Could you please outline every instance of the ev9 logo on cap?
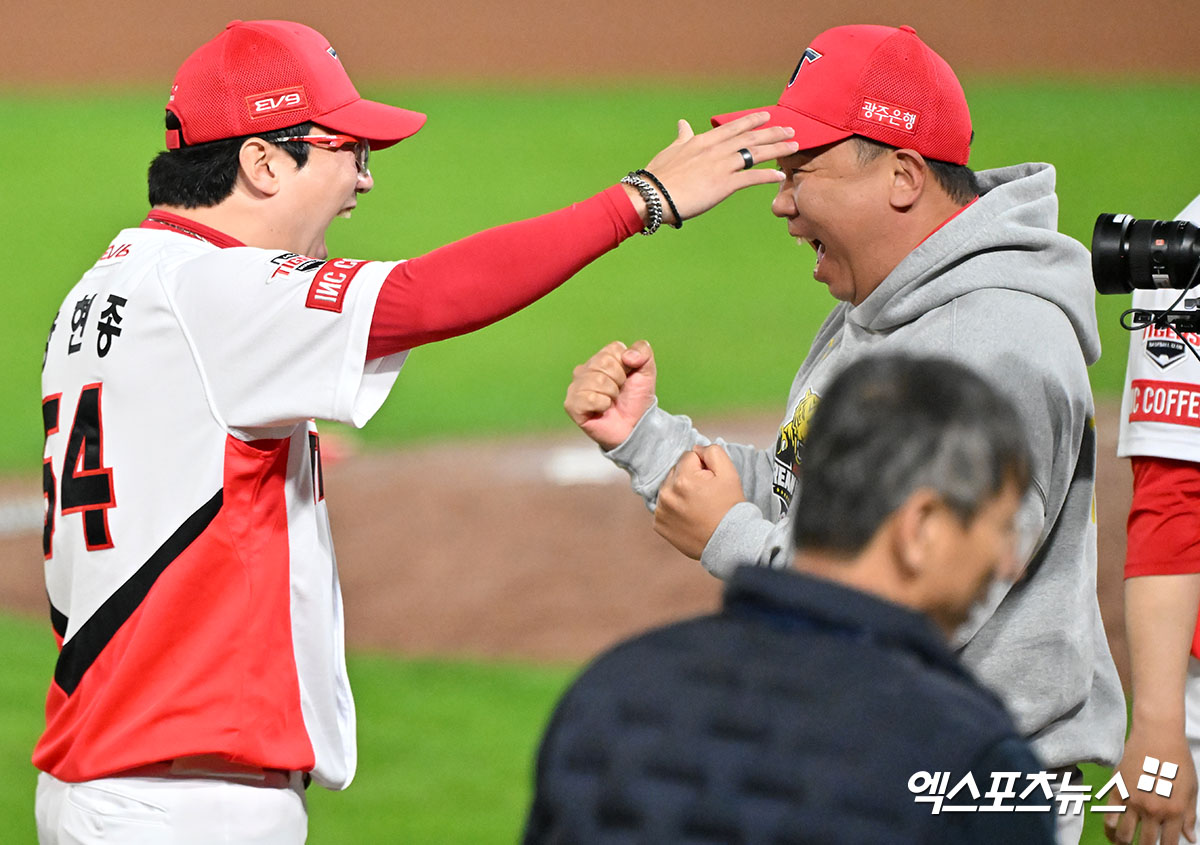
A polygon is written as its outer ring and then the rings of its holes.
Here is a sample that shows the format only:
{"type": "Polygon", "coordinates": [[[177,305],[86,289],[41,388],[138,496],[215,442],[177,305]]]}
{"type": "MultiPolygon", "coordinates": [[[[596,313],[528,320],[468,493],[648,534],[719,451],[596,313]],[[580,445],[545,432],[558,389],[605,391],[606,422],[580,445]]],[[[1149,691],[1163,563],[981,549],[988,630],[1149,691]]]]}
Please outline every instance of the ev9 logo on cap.
{"type": "Polygon", "coordinates": [[[292,111],[297,111],[308,107],[308,102],[303,85],[251,95],[244,97],[252,120],[270,115],[292,111]]]}

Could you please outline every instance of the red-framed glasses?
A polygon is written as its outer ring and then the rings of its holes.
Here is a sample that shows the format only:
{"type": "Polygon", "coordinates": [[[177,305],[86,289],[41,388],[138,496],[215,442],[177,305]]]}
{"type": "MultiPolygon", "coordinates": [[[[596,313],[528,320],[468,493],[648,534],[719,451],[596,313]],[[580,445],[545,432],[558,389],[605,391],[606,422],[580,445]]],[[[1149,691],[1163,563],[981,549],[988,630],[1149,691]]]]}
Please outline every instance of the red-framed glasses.
{"type": "Polygon", "coordinates": [[[345,134],[311,134],[292,136],[276,139],[277,143],[289,141],[302,141],[326,149],[336,151],[347,148],[353,150],[357,169],[360,175],[369,176],[368,162],[370,149],[368,140],[345,134]]]}

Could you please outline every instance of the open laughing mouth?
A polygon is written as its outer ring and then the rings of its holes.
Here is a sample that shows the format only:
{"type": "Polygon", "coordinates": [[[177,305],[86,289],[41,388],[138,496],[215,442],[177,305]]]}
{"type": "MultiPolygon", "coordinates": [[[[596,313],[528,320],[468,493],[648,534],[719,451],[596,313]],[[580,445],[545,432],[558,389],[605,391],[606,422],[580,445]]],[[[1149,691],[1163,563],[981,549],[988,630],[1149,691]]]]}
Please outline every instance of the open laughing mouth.
{"type": "Polygon", "coordinates": [[[819,239],[811,238],[804,238],[803,241],[813,248],[816,253],[816,266],[819,266],[820,263],[825,254],[825,246],[819,239]]]}

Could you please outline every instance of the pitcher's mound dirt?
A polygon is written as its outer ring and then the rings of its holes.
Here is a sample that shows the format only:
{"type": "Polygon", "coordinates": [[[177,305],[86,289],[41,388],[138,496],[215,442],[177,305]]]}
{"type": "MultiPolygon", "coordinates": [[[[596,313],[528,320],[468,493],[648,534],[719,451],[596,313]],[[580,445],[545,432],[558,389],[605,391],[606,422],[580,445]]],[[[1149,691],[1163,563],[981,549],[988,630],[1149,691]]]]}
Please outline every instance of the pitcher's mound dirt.
{"type": "MultiPolygon", "coordinates": [[[[653,533],[650,516],[622,476],[609,482],[563,485],[546,477],[546,461],[556,448],[591,453],[584,437],[567,434],[558,437],[470,442],[358,454],[328,463],[325,480],[345,599],[349,644],[411,655],[472,656],[574,661],[588,658],[615,641],[650,626],[716,608],[721,584],[653,533]]],[[[1115,459],[1116,408],[1101,408],[1099,454],[1100,593],[1115,657],[1124,673],[1125,660],[1120,589],[1130,481],[1128,462],[1115,459]]],[[[0,596],[5,607],[45,616],[46,602],[42,578],[40,535],[30,532],[0,540],[0,596]]],[[[773,442],[774,416],[700,421],[701,430],[761,446],[773,442]]],[[[36,496],[38,486],[33,479],[0,485],[0,496],[36,496]]]]}

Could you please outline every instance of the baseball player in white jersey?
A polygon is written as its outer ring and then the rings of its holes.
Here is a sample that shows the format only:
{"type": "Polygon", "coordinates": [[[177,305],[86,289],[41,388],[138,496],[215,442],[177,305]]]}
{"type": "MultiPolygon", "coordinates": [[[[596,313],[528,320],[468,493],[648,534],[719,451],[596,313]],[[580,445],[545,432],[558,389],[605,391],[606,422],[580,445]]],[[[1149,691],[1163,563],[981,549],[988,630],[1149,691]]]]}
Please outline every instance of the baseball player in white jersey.
{"type": "MultiPolygon", "coordinates": [[[[1174,844],[1183,836],[1193,843],[1197,808],[1197,771],[1200,767],[1200,587],[1200,511],[1196,506],[1200,485],[1200,335],[1150,326],[1131,334],[1121,415],[1118,456],[1132,458],[1134,490],[1128,528],[1125,579],[1125,613],[1133,692],[1132,721],[1120,769],[1131,793],[1126,813],[1108,818],[1107,832],[1111,841],[1174,844]],[[1148,775],[1156,783],[1168,783],[1170,795],[1133,788],[1148,775]]],[[[1197,311],[1200,297],[1194,290],[1135,290],[1131,305],[1137,309],[1197,311]]],[[[1177,218],[1200,225],[1200,195],[1177,218]]]]}
{"type": "Polygon", "coordinates": [[[60,651],[46,703],[46,728],[32,756],[40,771],[35,814],[42,842],[302,842],[308,830],[303,789],[310,779],[333,790],[349,785],[355,770],[355,712],[344,661],[342,607],[324,497],[317,417],[361,426],[380,408],[412,346],[473,330],[522,308],[631,235],[694,217],[741,187],[778,181],[783,174],[747,165],[794,151],[786,130],[758,130],[765,113],[696,137],[682,121],[678,138],[637,175],[563,210],[482,233],[407,262],[328,257],[324,230],[373,186],[367,154],[418,132],[425,115],[360,98],[327,39],[304,25],[281,21],[234,22],[181,65],[167,105],[167,150],[154,159],[149,176],[151,210],[140,226],[120,231],[65,299],[49,332],[43,369],[45,569],[52,621],[60,651]]]}

